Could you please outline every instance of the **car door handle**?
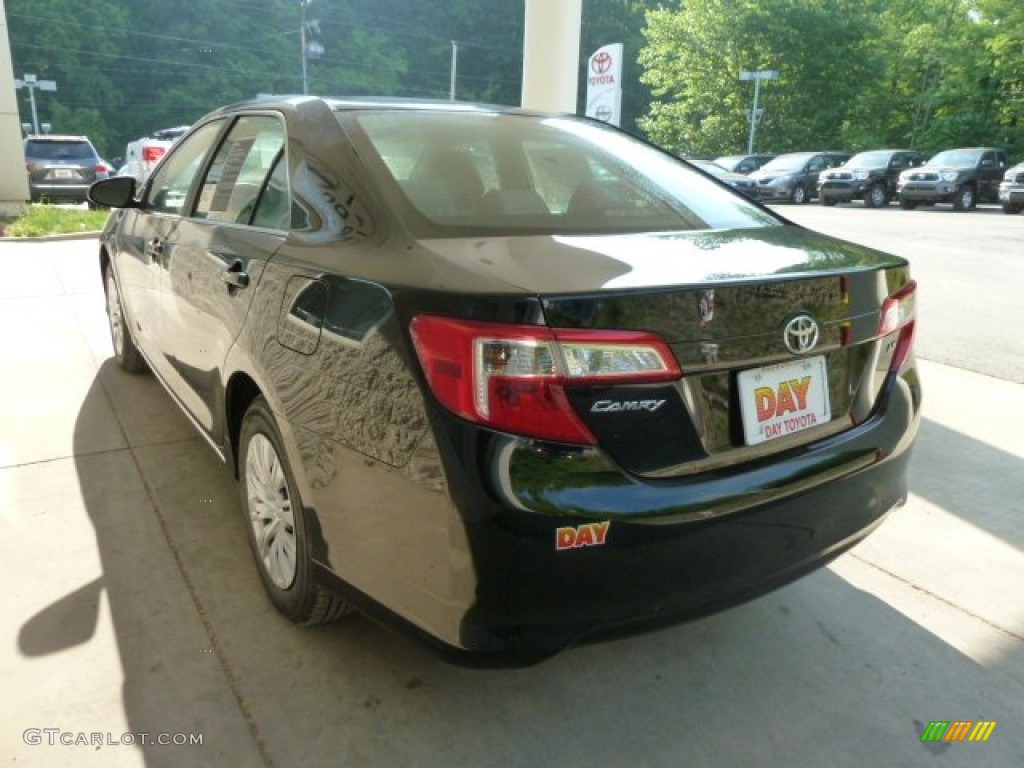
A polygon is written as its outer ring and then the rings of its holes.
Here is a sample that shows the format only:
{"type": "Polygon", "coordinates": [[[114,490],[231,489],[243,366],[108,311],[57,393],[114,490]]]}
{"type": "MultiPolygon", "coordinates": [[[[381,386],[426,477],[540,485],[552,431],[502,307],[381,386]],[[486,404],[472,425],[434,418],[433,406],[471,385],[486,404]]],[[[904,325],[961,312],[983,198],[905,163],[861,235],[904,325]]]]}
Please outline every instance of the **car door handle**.
{"type": "Polygon", "coordinates": [[[249,286],[250,280],[248,273],[244,271],[243,265],[241,260],[235,259],[220,275],[222,281],[235,288],[245,288],[249,286]]]}

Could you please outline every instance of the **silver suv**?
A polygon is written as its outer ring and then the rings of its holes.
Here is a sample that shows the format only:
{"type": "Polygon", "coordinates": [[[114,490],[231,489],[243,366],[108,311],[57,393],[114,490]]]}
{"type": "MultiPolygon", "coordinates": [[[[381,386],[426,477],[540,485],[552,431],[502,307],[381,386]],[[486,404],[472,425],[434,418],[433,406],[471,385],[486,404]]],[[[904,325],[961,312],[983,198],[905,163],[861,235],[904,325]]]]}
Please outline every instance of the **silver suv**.
{"type": "Polygon", "coordinates": [[[30,198],[32,202],[87,202],[86,192],[94,181],[112,176],[110,167],[100,157],[88,138],[84,136],[50,135],[28,136],[24,142],[24,151],[29,178],[30,198]]]}

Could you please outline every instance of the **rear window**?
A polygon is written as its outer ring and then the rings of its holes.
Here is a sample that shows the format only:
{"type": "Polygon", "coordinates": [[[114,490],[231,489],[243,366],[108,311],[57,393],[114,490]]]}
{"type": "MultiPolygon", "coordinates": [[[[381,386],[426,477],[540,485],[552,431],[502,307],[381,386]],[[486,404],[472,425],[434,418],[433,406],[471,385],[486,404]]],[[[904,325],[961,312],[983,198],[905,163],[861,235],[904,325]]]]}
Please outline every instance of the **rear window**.
{"type": "Polygon", "coordinates": [[[43,141],[30,139],[26,141],[25,150],[26,157],[47,160],[91,160],[95,158],[95,152],[88,142],[72,140],[65,141],[57,140],[49,140],[43,141]]]}
{"type": "Polygon", "coordinates": [[[413,235],[426,237],[464,234],[549,234],[744,228],[780,224],[776,218],[748,201],[719,187],[672,157],[621,132],[593,122],[566,117],[540,117],[473,112],[458,113],[411,110],[342,112],[339,116],[346,125],[380,190],[413,235]]]}

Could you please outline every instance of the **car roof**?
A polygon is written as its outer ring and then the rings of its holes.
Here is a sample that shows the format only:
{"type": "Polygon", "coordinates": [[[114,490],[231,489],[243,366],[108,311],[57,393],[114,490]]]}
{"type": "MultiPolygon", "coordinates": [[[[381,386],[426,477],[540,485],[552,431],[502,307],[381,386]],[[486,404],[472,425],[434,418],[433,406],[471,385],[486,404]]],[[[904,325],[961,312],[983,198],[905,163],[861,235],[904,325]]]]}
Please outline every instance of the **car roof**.
{"type": "Polygon", "coordinates": [[[272,95],[230,104],[216,110],[210,115],[228,114],[255,109],[276,109],[300,111],[315,104],[324,105],[334,111],[373,109],[420,111],[442,111],[454,113],[471,113],[537,115],[549,115],[553,113],[516,107],[475,102],[455,102],[447,100],[388,97],[328,97],[293,95],[272,95]]]}
{"type": "Polygon", "coordinates": [[[35,141],[80,141],[87,142],[89,141],[88,137],[80,135],[65,135],[44,134],[40,135],[30,135],[26,137],[26,141],[30,140],[35,141]]]}
{"type": "Polygon", "coordinates": [[[955,151],[993,151],[1002,152],[1006,150],[998,147],[977,147],[957,147],[941,150],[935,154],[940,152],[955,151]]]}
{"type": "Polygon", "coordinates": [[[860,150],[854,154],[865,154],[871,152],[883,152],[887,153],[906,152],[912,152],[921,153],[917,150],[900,148],[880,148],[878,149],[870,149],[860,150]]]}

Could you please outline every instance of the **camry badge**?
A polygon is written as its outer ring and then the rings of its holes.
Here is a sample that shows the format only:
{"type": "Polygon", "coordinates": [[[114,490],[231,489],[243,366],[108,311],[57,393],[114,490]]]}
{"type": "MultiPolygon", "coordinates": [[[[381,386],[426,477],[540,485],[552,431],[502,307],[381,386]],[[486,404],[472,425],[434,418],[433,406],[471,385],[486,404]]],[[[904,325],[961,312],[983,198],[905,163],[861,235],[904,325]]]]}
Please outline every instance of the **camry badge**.
{"type": "Polygon", "coordinates": [[[801,354],[811,351],[817,344],[819,333],[819,326],[812,317],[806,314],[801,314],[791,319],[786,325],[783,332],[783,340],[788,350],[795,354],[801,354]]]}

